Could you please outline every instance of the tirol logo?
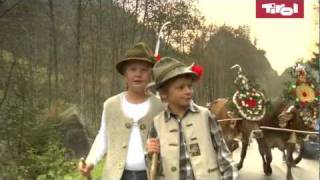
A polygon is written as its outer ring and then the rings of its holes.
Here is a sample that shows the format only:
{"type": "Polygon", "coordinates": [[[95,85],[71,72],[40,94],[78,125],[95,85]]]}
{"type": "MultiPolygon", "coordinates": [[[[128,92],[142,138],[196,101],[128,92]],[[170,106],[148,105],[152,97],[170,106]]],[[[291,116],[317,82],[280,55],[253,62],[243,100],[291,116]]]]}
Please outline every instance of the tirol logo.
{"type": "Polygon", "coordinates": [[[302,0],[256,0],[256,18],[303,18],[304,16],[304,1],[302,0]]]}

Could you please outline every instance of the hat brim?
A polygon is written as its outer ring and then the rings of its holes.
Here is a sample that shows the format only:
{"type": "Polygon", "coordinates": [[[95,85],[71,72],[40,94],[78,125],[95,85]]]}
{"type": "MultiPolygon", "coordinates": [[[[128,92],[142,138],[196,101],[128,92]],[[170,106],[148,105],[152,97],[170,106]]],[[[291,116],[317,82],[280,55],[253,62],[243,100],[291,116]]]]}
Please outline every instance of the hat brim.
{"type": "Polygon", "coordinates": [[[179,67],[181,68],[177,68],[172,71],[171,71],[167,74],[165,76],[160,82],[156,82],[154,81],[148,84],[147,87],[147,88],[153,92],[157,91],[161,87],[170,80],[177,77],[185,75],[191,75],[193,81],[196,81],[198,79],[198,75],[189,69],[190,68],[184,67],[179,67]]]}
{"type": "Polygon", "coordinates": [[[122,60],[116,64],[116,68],[119,73],[123,75],[124,73],[124,67],[126,63],[136,61],[140,61],[148,63],[152,66],[156,63],[153,63],[150,59],[142,57],[129,57],[131,58],[126,58],[122,60]]]}

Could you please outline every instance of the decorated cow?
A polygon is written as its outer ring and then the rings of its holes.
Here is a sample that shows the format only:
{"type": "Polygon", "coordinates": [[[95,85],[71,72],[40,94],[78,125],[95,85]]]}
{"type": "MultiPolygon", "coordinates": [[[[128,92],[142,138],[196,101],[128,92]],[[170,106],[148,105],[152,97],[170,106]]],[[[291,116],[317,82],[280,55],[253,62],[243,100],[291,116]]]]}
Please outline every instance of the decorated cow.
{"type": "Polygon", "coordinates": [[[264,117],[266,113],[266,100],[264,95],[262,91],[260,91],[254,83],[250,82],[246,75],[242,71],[241,67],[239,65],[235,65],[231,69],[237,68],[238,72],[237,76],[234,82],[238,90],[233,94],[232,100],[224,99],[217,99],[212,103],[210,108],[211,112],[215,114],[217,119],[221,125],[225,140],[228,146],[231,151],[235,150],[238,146],[238,142],[234,139],[240,138],[242,143],[241,156],[240,162],[238,164],[238,169],[241,169],[243,165],[243,162],[246,156],[247,148],[249,144],[251,135],[257,138],[262,138],[263,134],[260,128],[260,122],[264,117]]]}
{"type": "Polygon", "coordinates": [[[293,166],[301,160],[301,153],[295,160],[293,157],[293,153],[295,150],[297,144],[302,144],[301,141],[309,134],[318,134],[315,132],[316,122],[319,117],[319,107],[320,93],[319,83],[316,82],[315,78],[311,76],[307,67],[298,64],[293,67],[292,75],[296,78],[296,81],[289,83],[287,88],[285,91],[285,96],[273,104],[273,111],[267,114],[262,122],[260,127],[263,131],[264,137],[258,141],[259,145],[259,150],[262,157],[265,175],[269,175],[272,173],[271,164],[272,158],[271,149],[275,147],[279,148],[281,151],[286,152],[287,176],[287,180],[291,180],[293,179],[291,171],[292,166],[293,166]]]}
{"type": "Polygon", "coordinates": [[[232,152],[238,148],[239,146],[238,141],[235,139],[240,138],[241,134],[240,121],[242,118],[235,116],[235,114],[230,111],[228,105],[231,101],[227,99],[223,98],[215,100],[208,106],[208,107],[213,114],[215,114],[217,120],[218,120],[223,132],[223,135],[226,143],[230,151],[232,152]],[[227,120],[230,119],[232,120],[227,120]]]}

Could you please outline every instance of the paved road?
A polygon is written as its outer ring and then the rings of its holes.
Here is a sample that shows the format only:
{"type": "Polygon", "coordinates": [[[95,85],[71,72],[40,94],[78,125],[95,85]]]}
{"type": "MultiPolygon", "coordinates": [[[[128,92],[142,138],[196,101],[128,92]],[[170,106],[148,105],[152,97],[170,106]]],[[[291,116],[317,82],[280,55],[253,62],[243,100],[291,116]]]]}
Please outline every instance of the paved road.
{"type": "MultiPolygon", "coordinates": [[[[277,149],[272,149],[273,160],[271,165],[273,170],[273,175],[269,176],[264,175],[262,164],[262,160],[258,150],[257,144],[254,140],[248,148],[247,155],[242,168],[239,173],[239,180],[286,180],[286,173],[287,169],[286,165],[282,160],[282,152],[277,149]]],[[[295,180],[320,180],[319,167],[319,160],[302,159],[298,165],[292,169],[292,173],[295,180]]],[[[238,162],[240,158],[240,147],[233,153],[233,157],[236,162],[238,162]]]]}

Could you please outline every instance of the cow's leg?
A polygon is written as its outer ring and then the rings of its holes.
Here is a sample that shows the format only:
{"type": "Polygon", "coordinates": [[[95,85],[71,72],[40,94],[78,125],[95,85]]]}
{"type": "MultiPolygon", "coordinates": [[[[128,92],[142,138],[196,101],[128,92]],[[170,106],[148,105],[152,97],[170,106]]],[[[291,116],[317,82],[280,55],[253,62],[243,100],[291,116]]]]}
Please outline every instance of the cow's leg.
{"type": "Polygon", "coordinates": [[[286,162],[286,153],[284,149],[282,152],[282,158],[283,162],[286,162]]]}
{"type": "Polygon", "coordinates": [[[248,145],[249,138],[248,135],[244,135],[246,136],[243,138],[242,144],[240,161],[237,166],[238,170],[239,170],[243,167],[243,163],[246,156],[248,145]]]}
{"type": "Polygon", "coordinates": [[[268,177],[269,176],[272,174],[272,170],[271,166],[272,158],[271,148],[269,147],[267,147],[265,148],[266,152],[266,169],[265,173],[268,177]]]}
{"type": "Polygon", "coordinates": [[[293,165],[294,164],[292,155],[294,151],[295,147],[295,144],[294,143],[290,143],[288,144],[287,153],[287,157],[286,161],[287,167],[287,180],[293,180],[292,174],[291,170],[293,165]]]}
{"type": "Polygon", "coordinates": [[[262,160],[263,164],[263,169],[265,174],[267,174],[267,164],[265,156],[266,156],[266,149],[265,151],[266,145],[263,139],[257,139],[258,146],[260,155],[261,155],[262,160]]]}
{"type": "Polygon", "coordinates": [[[296,158],[295,157],[293,161],[295,166],[297,164],[302,160],[302,154],[304,150],[304,144],[302,141],[300,144],[300,150],[298,155],[296,158]]]}

